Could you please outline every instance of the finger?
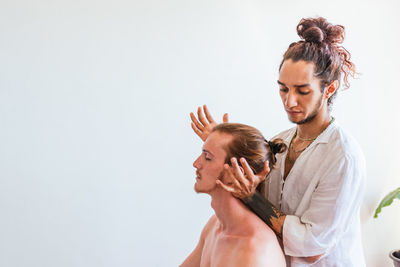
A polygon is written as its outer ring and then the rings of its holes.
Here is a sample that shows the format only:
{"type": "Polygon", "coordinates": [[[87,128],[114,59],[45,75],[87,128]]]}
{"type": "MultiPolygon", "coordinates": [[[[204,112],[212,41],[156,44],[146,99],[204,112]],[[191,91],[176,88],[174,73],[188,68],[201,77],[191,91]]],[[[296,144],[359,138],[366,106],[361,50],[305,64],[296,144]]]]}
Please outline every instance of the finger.
{"type": "Polygon", "coordinates": [[[229,177],[231,182],[233,183],[236,188],[240,188],[241,186],[241,185],[236,178],[232,171],[230,166],[228,164],[224,164],[224,171],[228,174],[228,178],[229,177]]]}
{"type": "Polygon", "coordinates": [[[217,179],[216,184],[221,186],[222,188],[228,192],[233,193],[235,193],[235,191],[232,187],[225,185],[222,181],[218,180],[217,179]]]}
{"type": "Polygon", "coordinates": [[[202,124],[204,126],[208,125],[208,124],[205,119],[202,111],[201,107],[198,107],[197,113],[198,115],[199,120],[202,124]]]}
{"type": "Polygon", "coordinates": [[[240,188],[241,186],[241,185],[237,179],[231,179],[232,184],[237,188],[240,188]]]}
{"type": "Polygon", "coordinates": [[[200,138],[203,132],[198,129],[192,121],[191,126],[192,128],[195,133],[196,133],[200,138]]]}
{"type": "Polygon", "coordinates": [[[245,176],[247,179],[249,183],[249,190],[252,194],[253,191],[260,181],[255,176],[252,169],[251,168],[245,159],[246,158],[241,158],[240,161],[246,175],[245,176]]]}
{"type": "Polygon", "coordinates": [[[232,157],[234,158],[231,158],[232,167],[234,171],[235,178],[239,181],[239,183],[247,187],[249,183],[245,177],[244,176],[241,170],[236,158],[232,157]]]}
{"type": "Polygon", "coordinates": [[[232,181],[237,181],[236,177],[235,176],[233,173],[231,168],[228,164],[224,164],[224,171],[228,174],[229,178],[231,178],[232,181]]]}
{"type": "Polygon", "coordinates": [[[223,123],[228,123],[229,121],[228,113],[225,113],[223,116],[223,123]]]}
{"type": "Polygon", "coordinates": [[[204,128],[204,126],[200,124],[196,117],[195,116],[193,112],[191,112],[190,115],[192,121],[199,130],[203,130],[204,128]]]}
{"type": "Polygon", "coordinates": [[[264,180],[265,180],[266,177],[269,173],[270,172],[269,161],[265,161],[264,163],[264,167],[262,171],[255,175],[259,178],[260,182],[264,180]]]}
{"type": "Polygon", "coordinates": [[[209,112],[209,111],[206,105],[203,105],[203,109],[206,117],[209,122],[210,123],[214,123],[214,121],[210,113],[209,112]]]}
{"type": "Polygon", "coordinates": [[[251,182],[249,183],[253,183],[257,181],[254,181],[254,175],[253,171],[247,162],[245,158],[241,158],[240,161],[241,164],[245,172],[247,179],[251,182]]]}

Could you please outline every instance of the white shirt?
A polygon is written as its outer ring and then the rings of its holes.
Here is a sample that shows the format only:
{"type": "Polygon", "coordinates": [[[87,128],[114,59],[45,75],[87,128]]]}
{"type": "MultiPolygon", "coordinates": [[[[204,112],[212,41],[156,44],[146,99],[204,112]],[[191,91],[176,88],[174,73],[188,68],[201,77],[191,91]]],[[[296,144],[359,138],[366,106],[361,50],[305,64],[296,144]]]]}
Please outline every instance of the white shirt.
{"type": "MultiPolygon", "coordinates": [[[[284,181],[284,169],[287,152],[276,155],[277,161],[274,169],[270,173],[265,184],[265,197],[275,206],[281,209],[283,213],[287,214],[283,227],[283,242],[285,255],[291,256],[287,266],[309,266],[298,257],[323,255],[318,261],[310,266],[341,266],[347,267],[354,266],[365,266],[361,240],[360,217],[359,213],[365,181],[365,163],[363,155],[356,141],[334,122],[329,125],[327,129],[317,137],[306,150],[301,153],[284,181]]],[[[288,146],[297,128],[293,128],[283,132],[275,137],[283,139],[288,146]]]]}

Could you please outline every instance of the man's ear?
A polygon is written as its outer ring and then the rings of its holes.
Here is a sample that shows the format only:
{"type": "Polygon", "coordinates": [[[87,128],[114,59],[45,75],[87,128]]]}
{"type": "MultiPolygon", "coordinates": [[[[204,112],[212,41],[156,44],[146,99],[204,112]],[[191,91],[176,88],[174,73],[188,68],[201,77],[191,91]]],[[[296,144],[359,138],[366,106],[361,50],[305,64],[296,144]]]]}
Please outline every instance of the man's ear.
{"type": "Polygon", "coordinates": [[[325,98],[328,99],[333,95],[338,88],[339,83],[338,80],[336,80],[332,82],[327,86],[325,88],[325,98]]]}

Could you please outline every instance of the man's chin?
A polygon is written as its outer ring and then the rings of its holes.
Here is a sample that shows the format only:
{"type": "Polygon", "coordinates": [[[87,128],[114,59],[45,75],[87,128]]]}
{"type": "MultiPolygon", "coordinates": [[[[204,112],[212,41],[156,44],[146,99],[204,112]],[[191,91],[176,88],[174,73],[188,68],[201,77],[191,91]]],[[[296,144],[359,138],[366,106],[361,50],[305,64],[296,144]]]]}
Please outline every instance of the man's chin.
{"type": "Polygon", "coordinates": [[[295,118],[288,117],[289,121],[295,124],[299,125],[307,123],[311,121],[316,117],[314,116],[308,116],[310,117],[303,118],[299,118],[295,119],[295,118]]]}
{"type": "Polygon", "coordinates": [[[198,187],[197,182],[194,186],[194,191],[197,193],[205,193],[203,189],[202,191],[202,189],[198,187]]]}
{"type": "Polygon", "coordinates": [[[197,193],[201,193],[201,192],[196,186],[195,184],[194,189],[194,191],[197,193]]]}
{"type": "Polygon", "coordinates": [[[197,183],[194,186],[194,191],[197,193],[209,193],[215,189],[215,185],[213,188],[203,188],[199,187],[197,183]]]}
{"type": "Polygon", "coordinates": [[[297,124],[301,124],[302,120],[301,119],[291,118],[289,115],[288,118],[291,123],[297,124]]]}
{"type": "Polygon", "coordinates": [[[291,116],[289,112],[287,112],[288,120],[293,123],[297,123],[297,122],[302,120],[301,116],[299,115],[301,114],[292,115],[291,116]]]}

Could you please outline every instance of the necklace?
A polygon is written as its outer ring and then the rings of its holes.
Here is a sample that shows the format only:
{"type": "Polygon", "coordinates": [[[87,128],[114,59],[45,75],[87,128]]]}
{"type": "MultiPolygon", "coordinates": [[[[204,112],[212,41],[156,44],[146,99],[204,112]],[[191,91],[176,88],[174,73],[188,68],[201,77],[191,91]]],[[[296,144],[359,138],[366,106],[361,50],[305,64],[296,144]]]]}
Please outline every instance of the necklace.
{"type": "Polygon", "coordinates": [[[293,145],[293,140],[296,136],[299,137],[297,134],[297,129],[296,132],[291,141],[290,145],[292,150],[296,153],[300,153],[302,152],[310,146],[316,138],[311,139],[309,140],[305,140],[307,141],[311,141],[307,146],[302,149],[298,150],[295,149],[293,145]]]}
{"type": "Polygon", "coordinates": [[[301,138],[301,137],[297,135],[297,129],[296,127],[296,131],[291,140],[289,146],[289,150],[287,154],[287,158],[290,164],[295,164],[293,163],[297,160],[295,159],[291,159],[289,155],[290,153],[290,147],[294,153],[300,153],[306,150],[313,142],[316,139],[324,132],[335,119],[333,116],[328,125],[319,135],[314,138],[309,139],[301,138]],[[304,148],[296,151],[293,145],[293,141],[296,136],[302,141],[312,141],[304,148]]]}
{"type": "MultiPolygon", "coordinates": [[[[297,135],[298,139],[302,141],[313,141],[319,136],[312,138],[303,138],[299,136],[301,135],[297,135]]],[[[297,134],[297,129],[296,132],[297,134]]]]}

